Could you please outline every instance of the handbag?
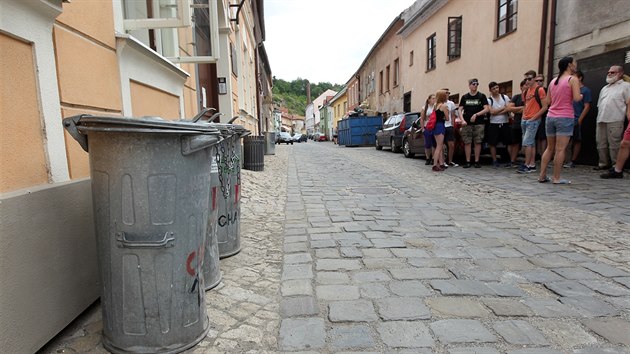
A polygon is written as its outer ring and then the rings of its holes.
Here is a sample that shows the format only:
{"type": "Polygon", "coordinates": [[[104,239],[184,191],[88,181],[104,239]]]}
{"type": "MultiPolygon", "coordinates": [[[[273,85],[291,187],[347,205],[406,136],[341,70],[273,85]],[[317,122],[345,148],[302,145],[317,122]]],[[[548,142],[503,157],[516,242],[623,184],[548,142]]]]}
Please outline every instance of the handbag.
{"type": "Polygon", "coordinates": [[[429,116],[428,123],[427,121],[426,127],[425,125],[426,130],[433,130],[435,127],[437,118],[435,109],[429,116]]]}

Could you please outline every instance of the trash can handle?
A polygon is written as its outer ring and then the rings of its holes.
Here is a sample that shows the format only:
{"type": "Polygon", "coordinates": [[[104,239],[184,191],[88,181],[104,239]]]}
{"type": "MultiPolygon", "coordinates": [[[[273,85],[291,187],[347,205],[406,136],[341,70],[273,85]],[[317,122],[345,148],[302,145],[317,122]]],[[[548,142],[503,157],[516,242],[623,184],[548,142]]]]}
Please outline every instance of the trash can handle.
{"type": "Polygon", "coordinates": [[[206,114],[207,113],[211,111],[216,111],[216,109],[214,108],[203,108],[197,115],[193,117],[191,121],[194,123],[198,122],[201,118],[205,116],[206,114]]]}
{"type": "Polygon", "coordinates": [[[80,145],[84,151],[88,152],[88,147],[87,136],[82,134],[78,131],[77,126],[81,118],[88,115],[83,114],[65,118],[63,121],[63,125],[68,132],[80,145]]]}
{"type": "Polygon", "coordinates": [[[188,155],[192,153],[206,148],[219,143],[223,140],[223,137],[219,135],[201,134],[197,135],[191,135],[193,136],[186,135],[182,136],[181,141],[182,147],[181,147],[183,155],[188,155]]]}
{"type": "Polygon", "coordinates": [[[175,238],[173,237],[174,233],[172,232],[166,232],[161,240],[149,241],[150,240],[136,241],[132,241],[128,239],[128,234],[123,231],[119,231],[116,238],[119,243],[119,247],[124,248],[152,248],[173,247],[175,238]]]}

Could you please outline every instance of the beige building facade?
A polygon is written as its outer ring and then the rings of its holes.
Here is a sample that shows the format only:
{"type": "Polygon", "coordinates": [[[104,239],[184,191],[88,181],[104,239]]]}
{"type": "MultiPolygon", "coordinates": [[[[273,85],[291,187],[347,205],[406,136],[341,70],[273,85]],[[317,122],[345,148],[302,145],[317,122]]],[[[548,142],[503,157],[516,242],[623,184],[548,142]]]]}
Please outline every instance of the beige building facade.
{"type": "Polygon", "coordinates": [[[368,115],[377,115],[382,114],[386,116],[394,113],[402,111],[402,91],[400,71],[400,64],[402,52],[402,39],[397,33],[403,25],[403,21],[400,17],[396,17],[389,26],[370,51],[354,76],[358,78],[358,84],[352,83],[358,87],[358,100],[365,110],[368,115]]]}
{"type": "Polygon", "coordinates": [[[402,14],[405,24],[398,33],[402,38],[402,90],[408,97],[411,111],[418,111],[424,106],[427,96],[442,88],[450,88],[452,98],[458,99],[468,91],[468,79],[475,78],[479,79],[481,92],[488,94],[488,83],[494,81],[500,84],[501,91],[509,95],[520,92],[519,84],[523,77],[523,73],[531,69],[541,71],[545,69],[543,60],[546,51],[548,19],[543,15],[547,12],[544,7],[549,2],[542,0],[520,1],[501,0],[493,1],[439,0],[419,0],[402,14]]]}
{"type": "Polygon", "coordinates": [[[264,49],[264,22],[262,18],[263,0],[240,1],[234,8],[228,0],[189,0],[143,1],[121,0],[86,1],[38,0],[0,0],[0,57],[1,61],[0,120],[0,269],[3,285],[0,290],[0,347],[4,353],[35,352],[98,298],[100,293],[93,222],[88,154],[64,131],[62,119],[79,113],[123,117],[159,116],[172,121],[194,117],[203,107],[216,107],[223,113],[221,123],[238,116],[235,122],[259,134],[263,122],[259,119],[261,108],[269,110],[271,73],[264,49]]]}

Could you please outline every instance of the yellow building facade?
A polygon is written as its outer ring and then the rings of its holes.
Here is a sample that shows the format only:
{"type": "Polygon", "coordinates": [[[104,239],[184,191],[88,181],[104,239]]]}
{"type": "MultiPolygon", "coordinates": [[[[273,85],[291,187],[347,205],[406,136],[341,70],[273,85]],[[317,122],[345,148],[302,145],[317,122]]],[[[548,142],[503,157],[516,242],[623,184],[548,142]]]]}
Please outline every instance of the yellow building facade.
{"type": "Polygon", "coordinates": [[[0,289],[0,348],[6,353],[35,352],[98,298],[100,292],[94,232],[88,155],[61,125],[64,118],[80,114],[121,117],[158,116],[168,120],[192,118],[201,108],[213,106],[222,112],[221,123],[237,117],[235,123],[242,124],[256,134],[260,133],[260,108],[258,79],[263,75],[270,77],[270,72],[261,72],[258,55],[265,34],[261,0],[239,2],[236,10],[228,0],[157,0],[143,1],[121,0],[86,1],[38,0],[0,0],[0,159],[0,273],[3,285],[0,289]],[[200,80],[199,73],[206,69],[213,71],[205,81],[200,80]],[[218,78],[226,78],[221,89],[218,78]]]}

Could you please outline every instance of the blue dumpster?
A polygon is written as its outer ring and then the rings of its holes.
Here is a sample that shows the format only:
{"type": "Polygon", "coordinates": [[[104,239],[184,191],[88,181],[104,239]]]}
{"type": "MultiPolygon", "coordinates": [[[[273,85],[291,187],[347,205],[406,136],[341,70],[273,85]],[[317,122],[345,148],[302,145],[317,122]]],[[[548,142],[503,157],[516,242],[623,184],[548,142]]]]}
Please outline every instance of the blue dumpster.
{"type": "Polygon", "coordinates": [[[375,134],[382,126],[383,120],[381,116],[358,116],[356,117],[349,117],[340,121],[339,124],[339,131],[340,145],[344,145],[349,147],[356,146],[370,146],[375,144],[375,134]]]}

